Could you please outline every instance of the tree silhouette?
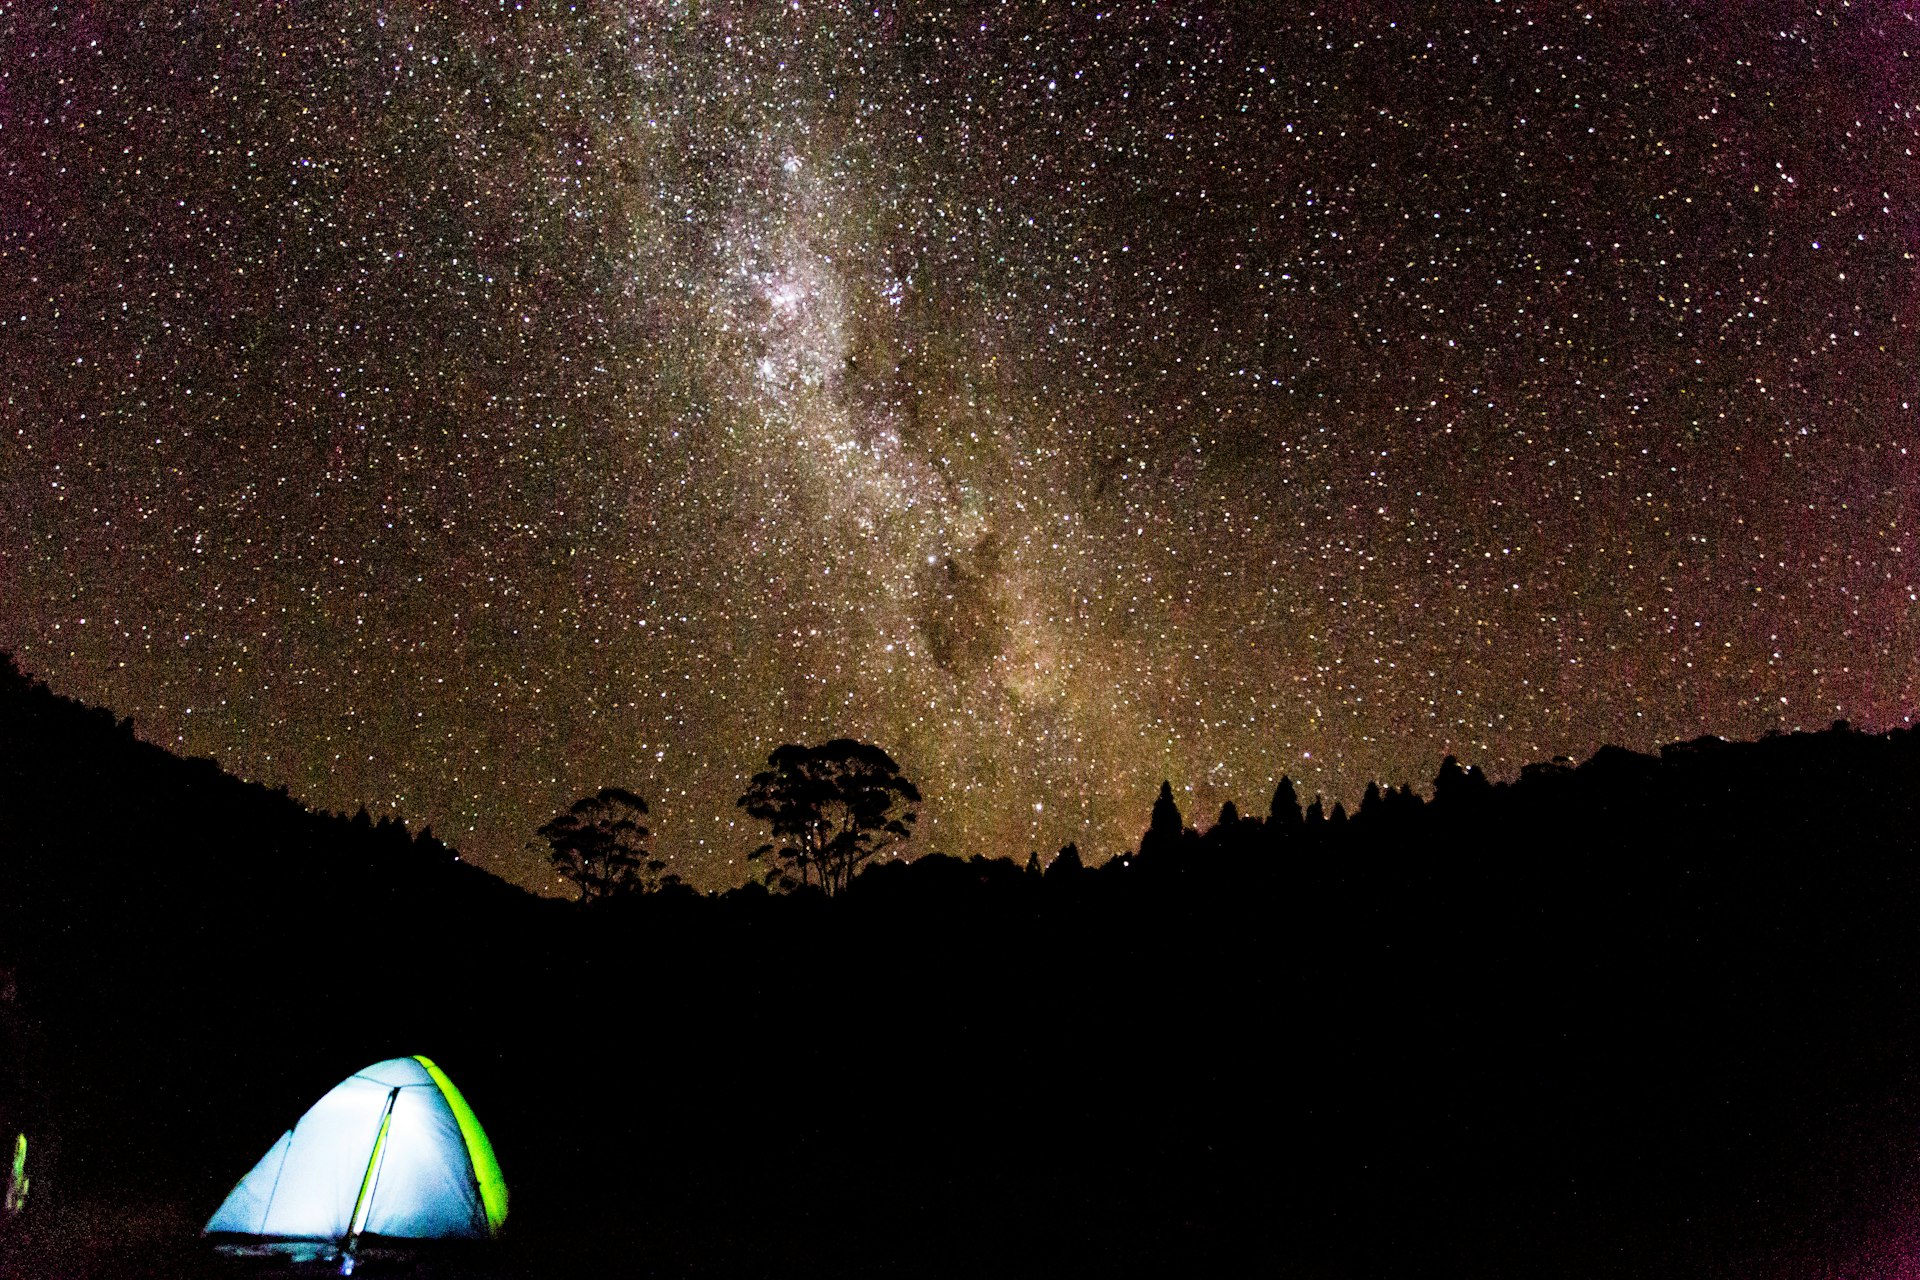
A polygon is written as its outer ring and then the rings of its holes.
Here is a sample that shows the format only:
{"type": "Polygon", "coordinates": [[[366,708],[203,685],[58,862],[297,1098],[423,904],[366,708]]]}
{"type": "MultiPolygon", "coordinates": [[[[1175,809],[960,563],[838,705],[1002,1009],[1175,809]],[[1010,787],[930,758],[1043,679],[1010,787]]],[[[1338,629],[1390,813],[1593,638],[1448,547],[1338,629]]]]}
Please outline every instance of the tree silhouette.
{"type": "Polygon", "coordinates": [[[1491,793],[1491,786],[1485,775],[1477,766],[1462,768],[1455,756],[1448,754],[1443,760],[1434,782],[1434,804],[1450,810],[1463,808],[1480,803],[1491,793]]]}
{"type": "Polygon", "coordinates": [[[1170,852],[1178,848],[1184,825],[1182,815],[1175,801],[1168,781],[1164,781],[1152,809],[1149,827],[1142,837],[1138,852],[1142,859],[1161,852],[1170,852]]]}
{"type": "Polygon", "coordinates": [[[652,858],[646,845],[651,833],[641,820],[649,813],[645,800],[619,787],[607,787],[591,797],[585,797],[538,829],[538,834],[550,845],[550,859],[558,876],[576,886],[582,904],[631,893],[649,891],[660,887],[665,863],[652,858]]]}
{"type": "Polygon", "coordinates": [[[879,746],[850,739],[837,739],[815,747],[784,744],[768,756],[768,769],[754,776],[737,805],[770,825],[775,843],[773,853],[791,867],[800,885],[816,883],[829,895],[843,890],[862,865],[910,836],[921,795],[892,758],[879,746]]]}
{"type": "Polygon", "coordinates": [[[1385,816],[1403,826],[1417,821],[1425,803],[1409,783],[1402,783],[1398,788],[1389,788],[1385,794],[1385,816]]]}
{"type": "Polygon", "coordinates": [[[1045,877],[1049,880],[1056,880],[1075,875],[1083,870],[1083,861],[1076,842],[1069,842],[1061,847],[1055,858],[1046,868],[1045,877]]]}
{"type": "Polygon", "coordinates": [[[1277,830],[1296,831],[1303,823],[1302,809],[1294,785],[1289,776],[1283,775],[1276,786],[1269,808],[1269,823],[1277,830]]]}
{"type": "Polygon", "coordinates": [[[1259,853],[1267,847],[1266,823],[1256,817],[1242,816],[1235,801],[1229,799],[1223,803],[1216,821],[1198,840],[1198,848],[1208,853],[1240,859],[1259,853]]]}

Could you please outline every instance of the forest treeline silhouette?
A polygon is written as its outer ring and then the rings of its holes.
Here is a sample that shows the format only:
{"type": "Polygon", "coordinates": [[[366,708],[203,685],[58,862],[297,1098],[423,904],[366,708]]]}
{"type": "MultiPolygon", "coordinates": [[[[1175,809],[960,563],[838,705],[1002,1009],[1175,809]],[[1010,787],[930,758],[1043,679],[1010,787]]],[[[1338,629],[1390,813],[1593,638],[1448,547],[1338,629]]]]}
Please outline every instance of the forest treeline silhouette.
{"type": "Polygon", "coordinates": [[[0,966],[17,993],[0,1023],[0,1106],[42,1136],[21,1252],[69,1275],[120,1274],[142,1248],[141,1274],[195,1274],[193,1229],[297,1109],[356,1066],[398,1053],[432,1052],[485,1116],[515,1195],[507,1274],[600,1274],[638,1258],[660,1275],[1111,1275],[1116,1273],[1502,1276],[1767,1275],[1770,1258],[1853,1247],[1906,1200],[1914,1064],[1920,1057],[1920,732],[1828,730],[1545,762],[1504,781],[1443,761],[1426,798],[1407,785],[1370,788],[1350,814],[1281,782],[1253,813],[1181,814],[1172,785],[1143,798],[1140,846],[1109,860],[1031,850],[894,858],[917,793],[888,757],[885,820],[825,875],[837,825],[799,830],[779,798],[780,751],[747,794],[774,838],[764,879],[711,895],[672,883],[647,851],[645,801],[615,786],[593,793],[542,829],[590,858],[601,827],[620,845],[613,876],[649,893],[595,888],[589,908],[508,886],[397,819],[309,812],[287,795],[140,741],[127,721],[53,693],[0,661],[0,966]],[[89,1263],[59,1208],[137,1204],[148,1225],[89,1263]]]}
{"type": "MultiPolygon", "coordinates": [[[[858,871],[911,836],[921,795],[887,751],[873,744],[843,738],[811,747],[788,743],[776,748],[737,806],[768,823],[778,842],[761,844],[745,860],[760,875],[748,885],[791,891],[815,888],[830,896],[849,887],[858,871]]],[[[578,801],[539,829],[555,873],[585,904],[639,894],[687,889],[647,845],[651,831],[639,821],[649,812],[646,800],[622,788],[610,787],[578,801]]],[[[1349,822],[1344,806],[1336,801],[1329,818],[1318,795],[1303,810],[1290,776],[1281,776],[1264,817],[1244,817],[1229,799],[1205,832],[1185,823],[1169,782],[1163,782],[1138,848],[1116,856],[1127,866],[1134,855],[1151,861],[1181,854],[1216,855],[1223,851],[1279,854],[1349,822]]],[[[1356,818],[1368,828],[1404,829],[1425,806],[1409,783],[1383,790],[1369,782],[1356,818]]],[[[1456,814],[1481,803],[1495,791],[1484,773],[1447,755],[1434,782],[1434,800],[1456,814]]],[[[1056,864],[1061,875],[1084,867],[1077,844],[1068,843],[1047,863],[1032,849],[1024,869],[1037,874],[1056,864]]],[[[1527,774],[1535,776],[1570,764],[1562,761],[1527,774]]]]}

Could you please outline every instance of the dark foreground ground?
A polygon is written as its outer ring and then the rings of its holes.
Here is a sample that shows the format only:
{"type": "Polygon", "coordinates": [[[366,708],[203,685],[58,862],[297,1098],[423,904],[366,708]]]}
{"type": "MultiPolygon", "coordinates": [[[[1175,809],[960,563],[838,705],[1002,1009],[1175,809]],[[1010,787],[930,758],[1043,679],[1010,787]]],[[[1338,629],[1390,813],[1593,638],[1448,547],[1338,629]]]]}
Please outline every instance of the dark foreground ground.
{"type": "Polygon", "coordinates": [[[457,865],[436,841],[298,812],[285,799],[145,748],[107,720],[19,694],[0,735],[7,962],[17,970],[15,1108],[42,1137],[34,1197],[0,1265],[22,1277],[199,1277],[245,1273],[207,1257],[194,1232],[239,1176],[322,1091],[369,1061],[429,1053],[458,1081],[493,1136],[514,1195],[507,1233],[494,1249],[412,1262],[409,1275],[718,1277],[1151,1275],[1869,1278],[1920,1275],[1920,736],[1842,731],[1593,760],[1371,809],[1344,827],[1249,824],[1103,867],[1029,875],[1016,861],[929,859],[864,875],[844,897],[662,897],[597,912],[527,899],[457,865]]]}
{"type": "Polygon", "coordinates": [[[1659,926],[1614,927],[1491,898],[1289,902],[1266,889],[1209,903],[1202,922],[1165,928],[1180,892],[1090,908],[1077,925],[978,904],[919,916],[895,903],[848,927],[853,905],[814,904],[819,921],[762,922],[708,937],[709,921],[658,922],[582,944],[558,911],[532,932],[423,968],[465,988],[464,996],[357,971],[304,990],[223,995],[231,1022],[123,1007],[102,1015],[79,1050],[97,1076],[68,1100],[60,1150],[16,1274],[77,1277],[226,1275],[192,1239],[198,1224],[285,1124],[341,1075],[388,1054],[430,1050],[452,1072],[492,1131],[515,1197],[501,1246],[424,1267],[447,1275],[930,1276],[1160,1274],[1791,1277],[1903,1276],[1902,1242],[1920,1206],[1920,1088],[1911,896],[1885,881],[1848,890],[1859,913],[1808,928],[1825,911],[1808,885],[1774,885],[1767,906],[1707,911],[1670,885],[1659,926]]]}

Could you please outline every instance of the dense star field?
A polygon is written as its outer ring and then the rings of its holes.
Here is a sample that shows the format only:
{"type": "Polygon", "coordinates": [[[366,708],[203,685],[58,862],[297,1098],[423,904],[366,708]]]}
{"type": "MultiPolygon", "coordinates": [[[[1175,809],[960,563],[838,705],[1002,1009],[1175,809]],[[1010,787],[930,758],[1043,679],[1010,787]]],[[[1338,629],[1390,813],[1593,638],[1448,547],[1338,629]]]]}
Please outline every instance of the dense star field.
{"type": "Polygon", "coordinates": [[[657,847],[696,885],[735,883],[760,833],[731,803],[774,745],[852,734],[887,745],[928,796],[916,848],[1019,855],[1074,839],[1093,857],[1135,843],[1162,777],[1201,820],[1229,796],[1258,812],[1279,773],[1350,802],[1368,779],[1426,781],[1449,750],[1497,775],[1552,754],[1850,720],[1880,729],[1920,706],[1920,170],[1920,13],[1913,4],[953,5],[875,4],[25,4],[0,15],[0,644],[58,689],[133,715],[142,734],[330,807],[401,813],[523,884],[548,882],[532,831],[572,798],[618,783],[653,801],[657,847]]]}

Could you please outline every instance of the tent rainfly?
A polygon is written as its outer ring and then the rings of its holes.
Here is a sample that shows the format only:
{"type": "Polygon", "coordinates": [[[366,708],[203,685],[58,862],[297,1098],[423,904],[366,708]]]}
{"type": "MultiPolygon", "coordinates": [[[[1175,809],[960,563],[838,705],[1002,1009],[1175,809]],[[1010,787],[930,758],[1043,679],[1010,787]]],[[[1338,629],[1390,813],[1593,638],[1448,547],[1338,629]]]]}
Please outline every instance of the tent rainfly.
{"type": "Polygon", "coordinates": [[[507,1190],[489,1139],[458,1089],[432,1061],[419,1055],[378,1062],[349,1077],[317,1101],[234,1188],[206,1225],[205,1234],[249,1237],[251,1246],[282,1242],[327,1246],[349,1253],[362,1235],[398,1239],[485,1239],[497,1233],[507,1214],[507,1190]]]}

